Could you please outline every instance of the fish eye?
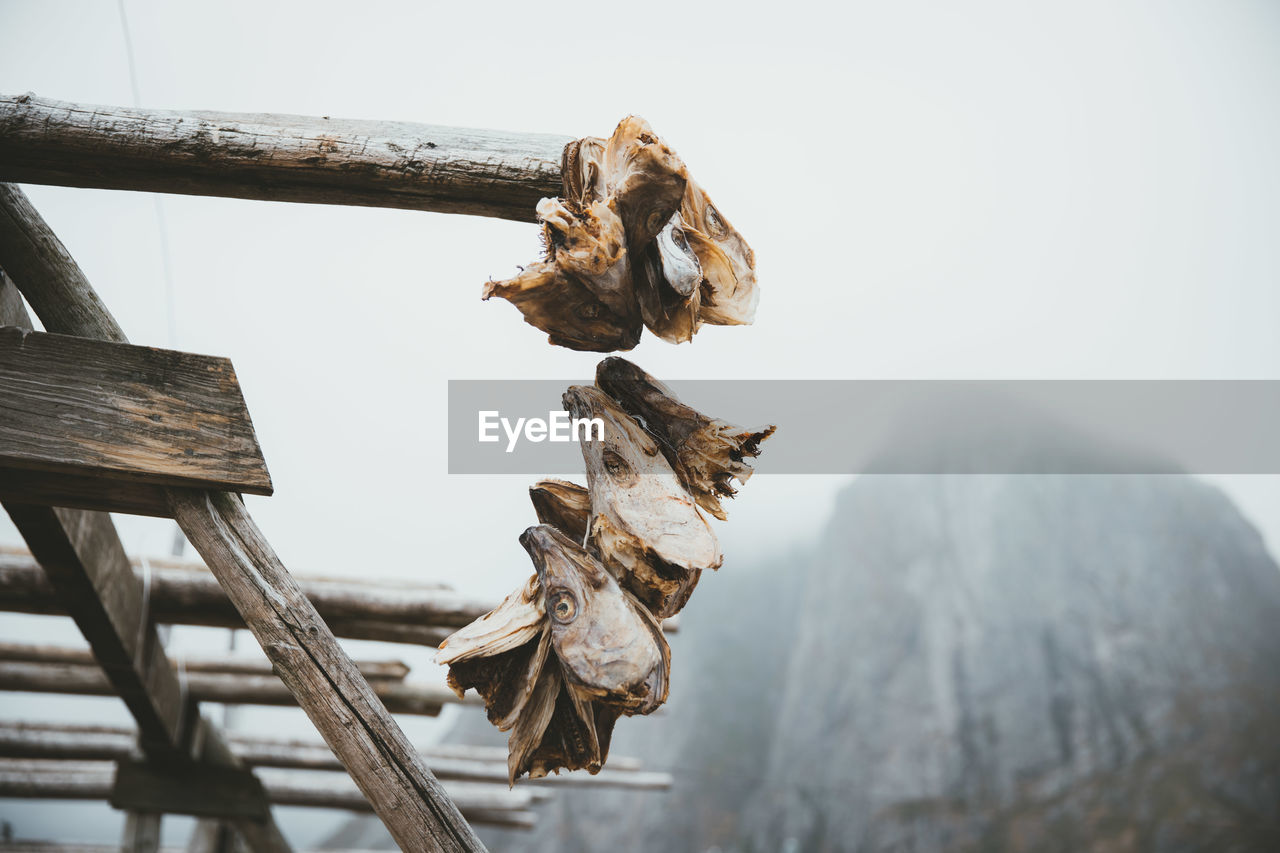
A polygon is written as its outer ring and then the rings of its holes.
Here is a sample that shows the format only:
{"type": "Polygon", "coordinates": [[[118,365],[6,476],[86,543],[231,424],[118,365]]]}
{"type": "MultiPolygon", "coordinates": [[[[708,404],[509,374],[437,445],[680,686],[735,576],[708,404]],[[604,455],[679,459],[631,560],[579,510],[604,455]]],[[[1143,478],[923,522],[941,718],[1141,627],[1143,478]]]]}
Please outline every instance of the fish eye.
{"type": "Polygon", "coordinates": [[[567,623],[572,621],[577,613],[577,603],[573,595],[565,590],[554,595],[550,603],[550,611],[553,617],[560,623],[567,623]]]}
{"type": "Polygon", "coordinates": [[[726,235],[728,230],[726,225],[717,210],[713,205],[708,204],[705,210],[705,218],[710,235],[716,238],[722,238],[726,235]]]}
{"type": "Polygon", "coordinates": [[[625,458],[615,451],[611,449],[607,449],[603,452],[602,459],[605,469],[612,478],[620,480],[628,478],[631,473],[631,467],[625,458]]]}

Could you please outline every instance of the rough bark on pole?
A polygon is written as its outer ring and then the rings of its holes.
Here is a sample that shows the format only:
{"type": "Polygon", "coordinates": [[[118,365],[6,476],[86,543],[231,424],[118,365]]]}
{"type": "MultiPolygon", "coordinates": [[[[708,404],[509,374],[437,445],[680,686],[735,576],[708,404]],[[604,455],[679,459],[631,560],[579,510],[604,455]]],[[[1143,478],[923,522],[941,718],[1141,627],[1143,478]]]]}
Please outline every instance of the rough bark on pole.
{"type": "MultiPolygon", "coordinates": [[[[269,658],[281,669],[282,677],[403,850],[473,851],[484,847],[383,706],[256,527],[237,495],[218,492],[169,490],[170,503],[179,525],[223,586],[269,658]]],[[[27,280],[14,280],[50,332],[92,337],[105,333],[123,340],[123,331],[100,302],[87,299],[79,285],[84,276],[61,278],[60,270],[46,268],[27,280]],[[39,308],[66,304],[78,305],[80,312],[50,310],[47,315],[39,308]]],[[[31,206],[10,204],[21,192],[0,195],[0,207],[9,221],[25,212],[33,217],[0,243],[0,266],[7,270],[40,268],[41,256],[32,249],[57,239],[31,206]]],[[[0,232],[9,230],[0,218],[0,232]]]]}
{"type": "Polygon", "coordinates": [[[390,207],[487,216],[531,222],[539,199],[560,193],[562,152],[570,137],[443,127],[409,123],[260,114],[150,111],[130,108],[67,103],[26,94],[0,97],[0,181],[233,197],[268,200],[390,207]]]}

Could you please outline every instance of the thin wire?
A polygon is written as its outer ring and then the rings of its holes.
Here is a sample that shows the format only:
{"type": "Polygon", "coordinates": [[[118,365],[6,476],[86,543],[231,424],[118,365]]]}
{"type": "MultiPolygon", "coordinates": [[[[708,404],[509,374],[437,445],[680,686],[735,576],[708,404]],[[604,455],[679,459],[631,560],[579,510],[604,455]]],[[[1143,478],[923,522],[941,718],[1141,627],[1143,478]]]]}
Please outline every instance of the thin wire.
{"type": "MultiPolygon", "coordinates": [[[[163,204],[160,195],[153,195],[154,206],[160,250],[165,293],[168,346],[172,348],[177,344],[176,298],[167,225],[164,213],[163,204]]],[[[133,43],[126,10],[125,0],[117,0],[118,8],[126,55],[134,108],[141,108],[140,86],[133,43]]]]}

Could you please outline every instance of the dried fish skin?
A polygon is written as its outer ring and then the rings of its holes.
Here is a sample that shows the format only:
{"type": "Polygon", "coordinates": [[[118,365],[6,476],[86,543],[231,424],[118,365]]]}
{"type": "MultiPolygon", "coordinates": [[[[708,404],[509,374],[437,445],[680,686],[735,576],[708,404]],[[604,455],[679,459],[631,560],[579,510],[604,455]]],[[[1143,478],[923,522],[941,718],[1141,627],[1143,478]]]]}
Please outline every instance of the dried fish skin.
{"type": "Polygon", "coordinates": [[[623,119],[615,129],[605,146],[601,171],[604,179],[606,198],[617,211],[623,225],[628,250],[634,252],[652,241],[680,208],[686,194],[688,174],[685,164],[666,143],[662,141],[644,119],[633,115],[623,119]]]}
{"type": "Polygon", "coordinates": [[[581,543],[586,540],[590,515],[590,498],[586,487],[567,481],[551,478],[539,481],[530,488],[530,496],[539,523],[550,525],[559,530],[572,540],[581,543]]]}
{"type": "Polygon", "coordinates": [[[546,596],[553,650],[561,665],[563,675],[581,711],[582,703],[597,700],[636,712],[641,709],[646,713],[661,704],[667,696],[670,650],[657,622],[633,597],[624,591],[599,561],[582,547],[548,524],[528,528],[519,539],[533,560],[546,596]]]}
{"type": "Polygon", "coordinates": [[[486,284],[482,296],[485,300],[498,296],[511,302],[522,314],[527,323],[547,333],[550,344],[580,351],[607,352],[630,350],[638,344],[644,326],[637,314],[633,317],[621,316],[612,310],[584,285],[564,272],[553,262],[544,261],[529,265],[519,276],[501,281],[491,281],[486,284]]]}
{"type": "Polygon", "coordinates": [[[717,325],[744,325],[753,323],[759,298],[755,269],[754,252],[738,232],[719,211],[704,190],[691,179],[687,183],[680,210],[685,237],[698,260],[704,277],[703,292],[699,314],[701,321],[717,325]]]}
{"type": "Polygon", "coordinates": [[[533,753],[538,749],[553,717],[563,686],[558,667],[545,667],[541,673],[530,696],[512,729],[508,741],[508,761],[509,783],[514,784],[515,779],[528,771],[533,753]]]}
{"type": "Polygon", "coordinates": [[[535,573],[519,588],[506,597],[498,607],[452,634],[441,643],[435,657],[436,664],[447,665],[481,657],[489,657],[512,650],[537,637],[544,627],[546,617],[544,597],[538,577],[535,573]]]}
{"type": "Polygon", "coordinates": [[[640,420],[678,476],[700,507],[722,521],[727,517],[719,499],[733,497],[736,493],[731,480],[746,483],[754,469],[744,460],[759,456],[761,443],[776,431],[776,426],[751,429],[708,417],[681,402],[667,386],[624,358],[611,357],[600,362],[596,374],[596,384],[631,415],[640,420]]]}
{"type": "Polygon", "coordinates": [[[699,261],[687,240],[680,215],[676,213],[653,242],[646,247],[642,259],[634,265],[635,295],[645,326],[656,335],[670,343],[690,342],[702,323],[699,316],[704,279],[699,261]]]}
{"type": "Polygon", "coordinates": [[[574,417],[599,418],[604,427],[601,439],[581,443],[587,469],[592,512],[590,538],[600,551],[601,559],[622,585],[661,617],[670,616],[695,583],[700,570],[718,568],[724,560],[714,534],[655,442],[619,405],[597,388],[572,385],[563,397],[564,406],[574,417]]]}

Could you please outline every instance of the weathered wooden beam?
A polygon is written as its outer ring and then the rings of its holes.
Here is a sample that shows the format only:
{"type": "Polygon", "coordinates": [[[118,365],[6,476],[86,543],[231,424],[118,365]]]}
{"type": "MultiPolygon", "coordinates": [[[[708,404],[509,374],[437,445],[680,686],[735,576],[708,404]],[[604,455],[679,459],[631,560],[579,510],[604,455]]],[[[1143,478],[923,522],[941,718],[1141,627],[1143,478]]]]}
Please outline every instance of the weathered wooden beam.
{"type": "MultiPolygon", "coordinates": [[[[268,660],[243,656],[196,656],[182,655],[180,660],[171,660],[171,665],[187,674],[196,673],[219,675],[269,677],[276,675],[268,660]]],[[[91,650],[70,647],[0,642],[0,661],[45,664],[65,664],[85,666],[97,666],[91,650]]],[[[398,660],[356,661],[357,668],[369,681],[404,681],[409,671],[408,665],[398,660]]]]}
{"type": "MultiPolygon", "coordinates": [[[[472,600],[441,586],[386,580],[355,581],[300,575],[294,577],[335,635],[346,638],[436,646],[457,628],[491,611],[497,602],[472,600]]],[[[244,622],[215,578],[202,564],[157,560],[149,561],[151,578],[150,611],[158,623],[243,628],[244,622]]],[[[54,615],[63,613],[60,602],[32,557],[25,551],[0,547],[0,610],[54,615]]],[[[670,634],[679,630],[676,617],[663,622],[664,632],[670,634]]],[[[135,573],[141,578],[140,561],[134,560],[135,573]]]]}
{"type": "MultiPolygon", "coordinates": [[[[97,666],[38,663],[0,662],[0,690],[91,696],[116,696],[115,686],[97,666]]],[[[294,695],[276,675],[248,675],[202,672],[186,672],[183,678],[188,696],[194,701],[230,704],[292,707],[297,705],[294,695]]],[[[370,682],[375,695],[387,709],[394,713],[428,716],[437,716],[444,704],[481,704],[477,698],[469,696],[461,700],[445,686],[379,679],[370,682]]]]}
{"type": "Polygon", "coordinates": [[[318,203],[390,207],[487,216],[532,222],[538,200],[561,193],[561,157],[569,137],[393,122],[261,114],[150,111],[130,108],[67,103],[28,95],[0,97],[0,181],[318,203]]]}
{"type": "MultiPolygon", "coordinates": [[[[402,850],[483,851],[483,845],[416,752],[250,518],[238,496],[222,492],[169,489],[169,502],[180,527],[211,569],[298,702],[367,797],[371,805],[402,850]]],[[[57,269],[43,268],[40,276],[16,282],[50,332],[89,337],[99,330],[124,338],[119,326],[101,304],[90,304],[70,281],[60,280],[57,269]],[[77,309],[93,316],[81,324],[69,312],[42,314],[38,303],[74,303],[77,309]],[[43,290],[36,300],[26,290],[43,290]]],[[[52,233],[33,210],[34,220],[21,228],[24,233],[52,233]]],[[[14,269],[5,256],[0,242],[0,268],[14,269]]],[[[26,241],[18,240],[18,252],[27,252],[26,241]]]]}
{"type": "MultiPolygon", "coordinates": [[[[109,800],[119,808],[132,808],[145,802],[168,813],[218,817],[238,821],[246,818],[257,808],[245,800],[240,780],[220,775],[213,777],[186,776],[142,763],[37,761],[0,759],[0,797],[75,800],[109,800]]],[[[299,774],[266,771],[262,773],[261,785],[272,805],[339,809],[362,812],[371,811],[368,802],[350,779],[336,774],[299,774]]],[[[462,810],[480,822],[524,828],[532,827],[536,816],[527,809],[544,799],[547,793],[478,783],[452,782],[447,788],[462,810]]]]}
{"type": "MultiPolygon", "coordinates": [[[[131,755],[134,742],[133,733],[127,728],[18,723],[0,723],[0,758],[27,758],[73,760],[125,760],[131,755]]],[[[286,768],[300,770],[340,771],[343,767],[322,741],[287,741],[230,735],[227,742],[235,755],[247,766],[286,768]]],[[[437,746],[422,750],[438,778],[506,784],[508,776],[505,750],[487,752],[481,747],[437,746]]],[[[594,776],[584,773],[552,775],[527,782],[532,785],[614,787],[653,790],[669,789],[673,781],[669,773],[642,771],[636,759],[616,755],[610,758],[609,766],[594,776]]]]}
{"type": "Polygon", "coordinates": [[[0,419],[0,478],[6,468],[91,476],[104,481],[222,489],[269,495],[273,489],[235,374],[228,359],[36,332],[0,326],[0,390],[4,417],[0,419]]]}

